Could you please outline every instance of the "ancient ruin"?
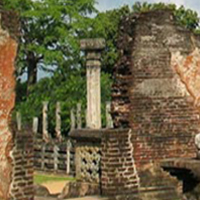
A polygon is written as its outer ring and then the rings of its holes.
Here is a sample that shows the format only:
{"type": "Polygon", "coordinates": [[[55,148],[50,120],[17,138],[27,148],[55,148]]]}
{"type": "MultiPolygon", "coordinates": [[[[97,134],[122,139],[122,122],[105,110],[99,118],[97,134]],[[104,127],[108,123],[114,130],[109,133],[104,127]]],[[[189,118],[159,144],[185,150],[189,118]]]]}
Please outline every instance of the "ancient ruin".
{"type": "MultiPolygon", "coordinates": [[[[75,174],[77,182],[71,183],[66,186],[58,197],[62,199],[76,196],[76,189],[80,196],[98,194],[106,197],[111,200],[168,200],[188,198],[198,189],[200,180],[200,160],[196,159],[199,155],[200,112],[200,97],[198,93],[200,86],[200,37],[183,27],[177,24],[172,12],[168,10],[158,10],[129,16],[123,20],[120,27],[118,43],[119,58],[114,70],[114,83],[112,89],[112,96],[111,111],[108,102],[108,109],[112,116],[113,122],[112,124],[108,111],[106,117],[109,121],[106,128],[102,128],[101,123],[100,98],[100,84],[101,52],[105,47],[105,39],[87,39],[81,41],[81,49],[86,51],[87,83],[87,120],[86,128],[82,128],[81,121],[81,104],[77,105],[77,127],[74,121],[74,112],[70,112],[72,121],[70,136],[67,141],[63,140],[61,133],[61,110],[59,101],[56,107],[56,140],[52,142],[48,130],[47,114],[48,110],[48,102],[43,102],[43,129],[38,144],[36,140],[34,145],[32,130],[22,131],[20,122],[17,131],[10,124],[11,113],[15,104],[15,88],[14,67],[18,43],[17,38],[18,30],[17,21],[17,17],[11,18],[9,12],[2,12],[2,26],[0,30],[0,87],[1,91],[0,100],[0,125],[1,131],[0,144],[0,199],[29,200],[34,199],[33,175],[34,166],[33,149],[35,145],[35,169],[46,170],[50,169],[55,173],[62,171],[67,174],[75,174]],[[37,153],[41,151],[41,156],[39,159],[37,153]],[[81,192],[79,186],[86,188],[81,192]],[[65,158],[59,161],[59,156],[65,158]],[[46,159],[47,153],[51,157],[46,159]]],[[[35,117],[33,131],[36,135],[38,131],[38,120],[35,117]]]]}
{"type": "MultiPolygon", "coordinates": [[[[200,38],[188,30],[177,23],[172,12],[168,10],[158,10],[129,16],[121,22],[120,35],[118,40],[119,60],[114,70],[115,82],[112,89],[112,107],[111,112],[114,122],[114,129],[89,130],[85,129],[72,131],[70,135],[78,141],[82,140],[86,141],[95,147],[98,144],[93,141],[101,141],[100,187],[103,195],[125,200],[126,199],[181,199],[183,194],[195,187],[189,187],[192,182],[197,184],[199,180],[188,176],[181,176],[185,169],[188,173],[196,171],[194,169],[199,165],[199,161],[192,161],[185,158],[196,158],[196,152],[194,139],[195,135],[199,133],[200,128],[199,105],[199,96],[198,92],[200,83],[199,72],[200,38]],[[179,163],[182,170],[178,169],[179,163]],[[171,173],[176,177],[170,176],[171,173]],[[171,172],[175,170],[175,174],[171,172]]],[[[83,166],[88,157],[83,156],[78,165],[83,166]]],[[[83,175],[82,180],[87,182],[83,175]]],[[[83,146],[87,144],[82,143],[83,146]]]]}
{"type": "Polygon", "coordinates": [[[86,60],[87,78],[87,126],[88,128],[99,129],[101,128],[101,97],[100,84],[101,64],[100,60],[101,58],[101,52],[105,47],[105,40],[101,39],[88,39],[86,40],[81,40],[81,49],[86,51],[86,56],[87,62],[86,60]]]}
{"type": "Polygon", "coordinates": [[[0,150],[1,154],[0,159],[1,166],[0,173],[0,196],[4,199],[8,199],[9,195],[10,185],[12,181],[11,179],[12,165],[12,159],[10,155],[12,149],[12,145],[13,137],[11,130],[9,128],[9,123],[11,111],[14,106],[15,96],[14,87],[15,89],[14,70],[14,62],[16,54],[17,48],[17,43],[11,37],[7,31],[1,28],[0,32],[1,38],[0,44],[1,48],[0,64],[1,70],[0,74],[1,96],[1,104],[0,108],[1,112],[1,143],[0,150]]]}
{"type": "Polygon", "coordinates": [[[34,192],[33,189],[33,138],[30,132],[24,132],[15,130],[14,126],[11,126],[11,114],[15,104],[15,79],[14,75],[15,67],[15,60],[17,53],[18,44],[17,37],[19,33],[19,26],[18,17],[15,13],[11,12],[6,12],[1,9],[1,23],[2,27],[0,27],[0,131],[0,153],[0,199],[5,200],[13,199],[14,200],[29,200],[33,199],[34,192]]]}

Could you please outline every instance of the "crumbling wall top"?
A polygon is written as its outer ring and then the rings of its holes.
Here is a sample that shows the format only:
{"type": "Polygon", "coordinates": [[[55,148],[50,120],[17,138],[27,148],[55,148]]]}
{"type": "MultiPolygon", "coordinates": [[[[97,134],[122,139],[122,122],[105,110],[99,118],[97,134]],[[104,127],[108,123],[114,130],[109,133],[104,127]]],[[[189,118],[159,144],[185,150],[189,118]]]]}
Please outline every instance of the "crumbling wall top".
{"type": "Polygon", "coordinates": [[[3,6],[2,0],[0,0],[0,24],[3,29],[8,31],[10,35],[13,39],[17,40],[17,39],[20,35],[20,18],[18,13],[11,10],[5,10],[3,6]]]}

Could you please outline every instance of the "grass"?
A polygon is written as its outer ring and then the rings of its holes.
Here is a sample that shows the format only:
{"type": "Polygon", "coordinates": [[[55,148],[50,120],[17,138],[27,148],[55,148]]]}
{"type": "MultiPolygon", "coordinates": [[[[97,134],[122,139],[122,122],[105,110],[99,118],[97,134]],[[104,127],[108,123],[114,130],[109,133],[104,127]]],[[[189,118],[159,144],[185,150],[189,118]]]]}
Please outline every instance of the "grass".
{"type": "Polygon", "coordinates": [[[75,178],[71,177],[64,176],[60,175],[53,175],[43,174],[35,173],[34,176],[34,183],[36,184],[40,184],[48,182],[63,181],[75,181],[75,178]]]}

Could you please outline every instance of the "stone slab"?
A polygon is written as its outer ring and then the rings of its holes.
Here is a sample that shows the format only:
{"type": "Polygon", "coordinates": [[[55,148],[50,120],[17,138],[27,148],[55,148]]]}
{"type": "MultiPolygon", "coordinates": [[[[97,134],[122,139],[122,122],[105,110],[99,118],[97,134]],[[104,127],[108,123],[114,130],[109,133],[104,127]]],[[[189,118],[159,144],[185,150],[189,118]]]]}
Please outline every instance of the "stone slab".
{"type": "Polygon", "coordinates": [[[73,138],[73,139],[80,140],[88,140],[86,141],[90,140],[101,141],[102,134],[103,130],[87,129],[78,129],[71,131],[69,134],[69,136],[73,138]]]}
{"type": "MultiPolygon", "coordinates": [[[[109,200],[106,198],[95,196],[91,196],[89,197],[88,195],[87,197],[77,198],[67,199],[70,200],[109,200]]],[[[49,197],[35,197],[35,200],[57,200],[57,198],[49,197]]]]}
{"type": "Polygon", "coordinates": [[[87,50],[85,51],[90,50],[101,50],[105,48],[105,39],[100,38],[97,38],[93,39],[82,39],[80,42],[81,51],[82,50],[87,50]]]}

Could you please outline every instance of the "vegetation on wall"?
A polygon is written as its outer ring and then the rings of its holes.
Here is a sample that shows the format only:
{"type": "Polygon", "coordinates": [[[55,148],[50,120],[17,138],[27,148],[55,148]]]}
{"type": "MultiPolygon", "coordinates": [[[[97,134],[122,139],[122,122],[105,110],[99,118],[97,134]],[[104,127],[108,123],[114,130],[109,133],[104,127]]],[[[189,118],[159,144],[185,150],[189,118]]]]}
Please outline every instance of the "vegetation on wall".
{"type": "Polygon", "coordinates": [[[167,9],[172,11],[179,25],[185,26],[187,28],[191,30],[195,30],[199,28],[199,18],[197,12],[190,9],[187,9],[183,6],[178,7],[174,4],[156,3],[152,4],[145,2],[144,3],[136,2],[132,7],[132,12],[137,13],[145,12],[162,9],[167,9]]]}

